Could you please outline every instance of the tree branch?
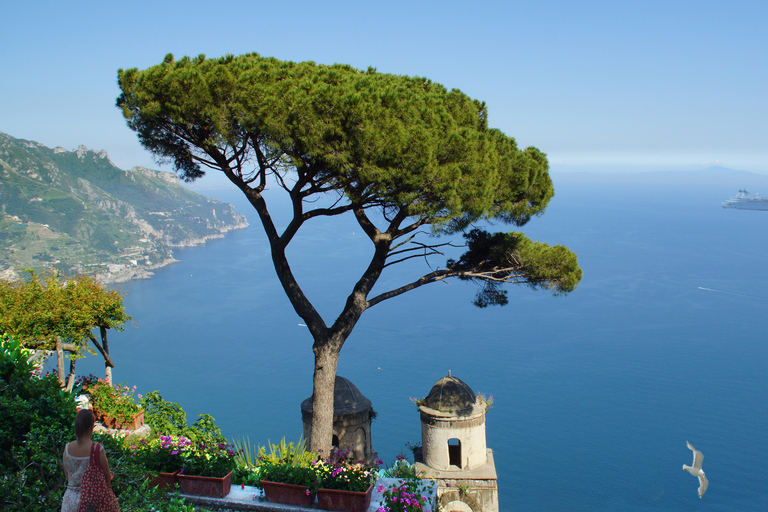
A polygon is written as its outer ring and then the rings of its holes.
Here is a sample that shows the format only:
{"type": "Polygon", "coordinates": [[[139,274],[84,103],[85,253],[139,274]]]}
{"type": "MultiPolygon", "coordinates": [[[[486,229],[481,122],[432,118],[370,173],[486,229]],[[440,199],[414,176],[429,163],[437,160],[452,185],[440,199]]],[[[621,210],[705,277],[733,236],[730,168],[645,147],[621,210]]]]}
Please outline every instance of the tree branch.
{"type": "Polygon", "coordinates": [[[393,290],[383,293],[373,298],[368,300],[368,307],[372,307],[377,304],[385,300],[395,297],[424,285],[443,280],[451,277],[455,277],[455,273],[448,269],[439,270],[423,276],[417,280],[393,290]]]}
{"type": "Polygon", "coordinates": [[[104,358],[107,366],[114,368],[114,364],[111,360],[108,353],[104,349],[94,336],[90,333],[88,333],[88,337],[90,340],[96,347],[104,358]]]}
{"type": "Polygon", "coordinates": [[[424,285],[443,280],[456,277],[463,279],[475,279],[502,283],[517,284],[526,284],[531,283],[546,282],[546,280],[533,280],[529,278],[522,272],[520,266],[499,267],[483,270],[479,266],[475,269],[448,269],[438,270],[425,275],[417,280],[403,286],[381,294],[373,298],[368,300],[368,306],[371,307],[383,301],[397,296],[424,285]]]}

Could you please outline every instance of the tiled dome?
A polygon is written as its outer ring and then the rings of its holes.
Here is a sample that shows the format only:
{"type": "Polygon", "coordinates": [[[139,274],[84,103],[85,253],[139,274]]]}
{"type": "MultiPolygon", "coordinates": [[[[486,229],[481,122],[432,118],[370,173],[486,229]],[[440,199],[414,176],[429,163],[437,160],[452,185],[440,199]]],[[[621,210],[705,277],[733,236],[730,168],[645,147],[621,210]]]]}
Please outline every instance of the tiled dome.
{"type": "MultiPolygon", "coordinates": [[[[345,378],[337,375],[335,380],[334,391],[334,416],[349,414],[363,411],[371,408],[372,404],[370,400],[364,396],[352,382],[345,378]]],[[[302,411],[311,414],[313,409],[312,404],[312,396],[303,401],[301,405],[302,411]]]]}
{"type": "Polygon", "coordinates": [[[430,392],[424,400],[424,405],[432,409],[443,411],[458,411],[470,408],[475,404],[476,399],[476,395],[468,385],[461,380],[453,376],[449,375],[442,378],[433,386],[430,392]]]}

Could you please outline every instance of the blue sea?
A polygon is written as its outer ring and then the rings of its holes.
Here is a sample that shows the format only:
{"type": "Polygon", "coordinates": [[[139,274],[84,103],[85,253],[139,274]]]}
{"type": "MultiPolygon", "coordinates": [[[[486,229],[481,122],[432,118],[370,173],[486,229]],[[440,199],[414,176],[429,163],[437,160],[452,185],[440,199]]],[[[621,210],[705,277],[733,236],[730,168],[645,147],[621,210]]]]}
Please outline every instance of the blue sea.
{"type": "MultiPolygon", "coordinates": [[[[768,511],[768,342],[765,317],[768,304],[768,212],[722,209],[719,203],[743,188],[768,195],[768,176],[715,171],[621,175],[553,172],[556,194],[545,214],[521,229],[534,240],[567,246],[577,253],[585,275],[577,290],[564,298],[522,287],[510,288],[507,307],[480,309],[470,305],[476,288],[470,283],[436,283],[384,302],[367,311],[342,350],[338,373],[354,382],[377,410],[372,439],[375,451],[387,462],[420,440],[419,413],[408,397],[423,397],[448,370],[479,392],[495,397],[487,418],[487,445],[493,449],[498,475],[500,509],[504,511],[768,511]],[[699,500],[697,479],[681,469],[693,459],[686,440],[702,452],[710,489],[699,500]]],[[[312,394],[312,339],[280,289],[256,215],[236,190],[210,191],[210,195],[235,203],[252,225],[200,247],[175,251],[180,263],[160,270],[152,279],[124,284],[125,306],[137,326],[109,334],[115,381],[139,386],[139,394],[158,389],[164,398],[181,404],[192,422],[199,413],[210,413],[228,437],[260,445],[286,437],[297,441],[302,432],[300,402],[312,394]]],[[[371,252],[354,221],[324,222],[292,243],[289,252],[298,280],[330,324],[371,252]]],[[[379,292],[428,270],[422,261],[383,276],[379,292]]],[[[79,373],[103,373],[103,364],[94,358],[79,362],[79,373]]],[[[445,265],[443,258],[431,260],[433,266],[445,265]]]]}

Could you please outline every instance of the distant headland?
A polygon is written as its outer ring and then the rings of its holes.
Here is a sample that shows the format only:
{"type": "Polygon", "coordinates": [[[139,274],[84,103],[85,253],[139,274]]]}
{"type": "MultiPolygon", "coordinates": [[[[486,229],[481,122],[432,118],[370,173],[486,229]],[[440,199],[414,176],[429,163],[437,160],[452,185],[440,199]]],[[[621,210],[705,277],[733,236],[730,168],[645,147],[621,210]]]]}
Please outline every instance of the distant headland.
{"type": "Polygon", "coordinates": [[[11,279],[19,277],[28,267],[37,271],[59,271],[63,274],[85,273],[95,275],[102,283],[118,283],[151,277],[154,270],[178,261],[173,255],[173,248],[194,246],[214,238],[222,238],[227,231],[248,227],[247,218],[228,203],[212,199],[182,187],[174,173],[135,167],[129,170],[121,170],[111,162],[106,151],[94,151],[83,146],[71,151],[58,147],[52,149],[33,141],[17,139],[0,131],[0,278],[11,279]]]}

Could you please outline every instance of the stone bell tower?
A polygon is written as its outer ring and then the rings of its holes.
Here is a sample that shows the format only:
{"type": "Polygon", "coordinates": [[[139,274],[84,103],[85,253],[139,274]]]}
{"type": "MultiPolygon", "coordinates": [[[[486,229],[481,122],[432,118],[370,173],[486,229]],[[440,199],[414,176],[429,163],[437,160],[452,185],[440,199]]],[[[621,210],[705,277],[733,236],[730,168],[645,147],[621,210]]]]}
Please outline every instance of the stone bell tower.
{"type": "Polygon", "coordinates": [[[435,479],[437,483],[437,496],[444,512],[499,512],[497,477],[492,451],[486,447],[485,420],[487,404],[483,397],[477,396],[467,384],[449,373],[434,385],[425,399],[416,402],[421,415],[422,445],[421,459],[416,461],[416,472],[423,478],[435,479]]]}
{"type": "MultiPolygon", "coordinates": [[[[334,408],[332,448],[349,451],[352,459],[370,462],[376,459],[378,455],[372,450],[371,431],[372,418],[374,414],[371,401],[363,395],[353,383],[347,379],[337,375],[335,380],[334,391],[334,408]]],[[[303,423],[304,438],[309,445],[313,412],[312,398],[311,396],[302,402],[301,407],[303,423]]]]}

